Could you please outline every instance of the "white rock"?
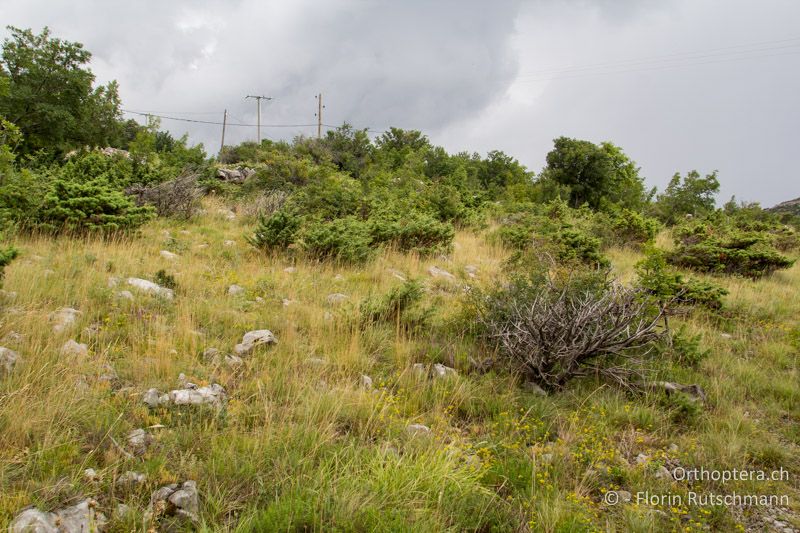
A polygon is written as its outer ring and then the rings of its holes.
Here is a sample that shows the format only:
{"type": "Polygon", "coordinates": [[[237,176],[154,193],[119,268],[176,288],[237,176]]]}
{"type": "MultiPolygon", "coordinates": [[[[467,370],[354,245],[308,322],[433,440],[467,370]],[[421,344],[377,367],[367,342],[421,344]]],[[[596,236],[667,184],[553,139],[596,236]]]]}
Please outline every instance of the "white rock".
{"type": "Polygon", "coordinates": [[[167,512],[181,518],[187,519],[195,523],[198,519],[198,513],[199,507],[198,494],[195,481],[186,481],[182,485],[174,484],[165,486],[152,493],[150,501],[150,514],[152,514],[156,506],[161,502],[168,502],[172,505],[163,505],[167,512]]]}
{"type": "Polygon", "coordinates": [[[645,454],[642,453],[638,454],[635,460],[635,461],[637,465],[641,465],[646,464],[649,459],[649,457],[645,454]]]}
{"type": "Polygon", "coordinates": [[[155,388],[151,388],[143,394],[143,402],[151,408],[154,409],[160,406],[169,404],[169,397],[167,394],[163,394],[155,388]]]}
{"type": "Polygon", "coordinates": [[[431,429],[422,424],[411,424],[407,426],[406,431],[412,435],[429,434],[431,429]]]}
{"type": "Polygon", "coordinates": [[[96,471],[92,468],[88,468],[84,470],[83,475],[85,480],[92,483],[97,481],[99,480],[99,476],[96,471]]]}
{"type": "Polygon", "coordinates": [[[396,278],[400,280],[405,282],[407,279],[403,273],[397,270],[393,269],[389,269],[389,272],[396,278]]]}
{"type": "Polygon", "coordinates": [[[180,230],[179,233],[186,236],[191,235],[191,232],[187,230],[180,230]]]}
{"type": "Polygon", "coordinates": [[[98,376],[98,380],[102,382],[108,382],[117,380],[118,378],[117,372],[115,370],[111,365],[106,363],[101,368],[100,372],[98,376]]]}
{"type": "Polygon", "coordinates": [[[232,240],[224,240],[223,243],[224,246],[229,247],[236,246],[236,241],[232,240]]]}
{"type": "Polygon", "coordinates": [[[121,503],[116,506],[115,514],[118,518],[123,519],[131,512],[131,507],[123,503],[121,503]]]}
{"type": "Polygon", "coordinates": [[[5,335],[2,340],[9,343],[18,343],[24,339],[23,335],[15,331],[11,331],[5,335]]]}
{"type": "Polygon", "coordinates": [[[84,357],[88,355],[88,345],[83,343],[79,343],[72,339],[70,339],[62,346],[61,350],[61,354],[65,356],[71,356],[84,357]]]}
{"type": "Polygon", "coordinates": [[[445,270],[439,268],[435,266],[431,266],[428,270],[428,273],[433,277],[441,277],[447,279],[452,280],[456,279],[454,275],[445,270]]]}
{"type": "Polygon", "coordinates": [[[174,261],[178,259],[179,259],[179,255],[173,253],[166,250],[161,250],[160,252],[160,256],[165,259],[170,261],[174,261]]]}
{"type": "Polygon", "coordinates": [[[539,396],[543,396],[543,397],[547,396],[547,392],[540,386],[536,382],[528,381],[523,384],[524,389],[530,392],[539,396]]]}
{"type": "Polygon", "coordinates": [[[619,501],[623,503],[628,503],[630,502],[632,498],[632,494],[628,491],[624,490],[616,490],[617,494],[619,497],[619,501]]]}
{"type": "Polygon", "coordinates": [[[8,348],[4,347],[0,347],[0,376],[4,374],[10,374],[15,366],[19,359],[19,355],[14,351],[8,348]]]}
{"type": "Polygon", "coordinates": [[[117,291],[116,296],[118,299],[122,299],[130,301],[134,301],[134,297],[133,294],[129,291],[127,290],[117,291]]]}
{"type": "Polygon", "coordinates": [[[82,313],[75,309],[68,307],[64,307],[50,314],[50,321],[54,322],[53,331],[58,333],[63,332],[73,327],[78,318],[82,313]]]}
{"type": "Polygon", "coordinates": [[[244,335],[241,343],[235,345],[234,352],[239,356],[249,354],[252,350],[258,346],[277,343],[277,339],[271,331],[265,329],[263,330],[256,330],[248,332],[244,335]]]}
{"type": "Polygon", "coordinates": [[[293,303],[293,301],[289,299],[282,299],[282,304],[285,308],[293,303]]]}
{"type": "Polygon", "coordinates": [[[216,383],[210,386],[195,388],[189,388],[173,390],[169,392],[169,401],[175,405],[201,405],[205,404],[220,407],[224,403],[226,396],[224,388],[216,383]]]}
{"type": "Polygon", "coordinates": [[[9,301],[12,301],[16,299],[18,295],[16,291],[10,291],[0,290],[0,298],[2,298],[9,301]]]}
{"type": "Polygon", "coordinates": [[[205,350],[202,355],[205,361],[213,361],[219,358],[220,352],[218,349],[212,347],[205,350]]]}
{"type": "Polygon", "coordinates": [[[230,220],[234,220],[236,217],[236,215],[232,210],[228,209],[219,209],[218,208],[217,213],[225,218],[225,219],[230,220]]]}
{"type": "Polygon", "coordinates": [[[245,288],[236,284],[233,284],[228,287],[227,294],[230,296],[237,296],[245,293],[245,288]]]}
{"type": "Polygon", "coordinates": [[[162,287],[155,283],[148,280],[137,278],[128,278],[127,283],[133,287],[144,292],[156,295],[171,300],[174,296],[174,291],[168,288],[162,287]]]}
{"type": "Polygon", "coordinates": [[[672,481],[673,479],[672,473],[664,466],[660,466],[656,472],[654,476],[658,479],[663,479],[672,481]]]}
{"type": "Polygon", "coordinates": [[[475,278],[479,269],[476,266],[472,265],[466,265],[464,268],[465,273],[471,278],[475,278]]]}
{"type": "Polygon", "coordinates": [[[113,288],[117,286],[120,282],[120,278],[115,276],[112,276],[108,278],[107,286],[110,288],[113,288]]]}
{"type": "Polygon", "coordinates": [[[434,376],[438,378],[443,378],[451,376],[457,376],[457,370],[438,363],[433,365],[434,376]]]}
{"type": "Polygon", "coordinates": [[[147,450],[153,439],[151,435],[146,432],[146,430],[139,428],[130,432],[127,437],[127,442],[128,446],[132,451],[134,455],[143,455],[147,450]]]}
{"type": "Polygon", "coordinates": [[[283,271],[286,273],[292,273],[296,272],[296,268],[291,266],[286,268],[283,271]]]}
{"type": "Polygon", "coordinates": [[[732,337],[732,335],[727,333],[721,333],[720,336],[721,338],[726,339],[731,339],[732,337]]]}
{"type": "Polygon", "coordinates": [[[95,510],[97,503],[93,500],[87,499],[75,505],[56,510],[52,512],[44,512],[36,508],[30,508],[25,510],[16,517],[9,526],[9,533],[78,533],[104,530],[106,522],[105,516],[95,510]]]}
{"type": "Polygon", "coordinates": [[[146,479],[146,474],[140,473],[133,471],[125,471],[116,481],[116,485],[123,487],[131,487],[145,483],[146,479]]]}
{"type": "Polygon", "coordinates": [[[417,363],[413,364],[411,369],[413,374],[414,374],[418,377],[423,377],[427,375],[428,371],[426,365],[425,365],[421,363],[417,363]]]}
{"type": "Polygon", "coordinates": [[[373,388],[373,381],[371,377],[367,375],[361,375],[360,378],[360,384],[361,388],[369,390],[373,388]]]}
{"type": "Polygon", "coordinates": [[[231,354],[225,356],[224,360],[227,365],[232,368],[237,368],[243,365],[245,363],[241,357],[231,354]]]}
{"type": "Polygon", "coordinates": [[[350,296],[340,293],[334,293],[329,295],[328,295],[326,299],[328,303],[332,305],[336,305],[345,302],[350,296]]]}

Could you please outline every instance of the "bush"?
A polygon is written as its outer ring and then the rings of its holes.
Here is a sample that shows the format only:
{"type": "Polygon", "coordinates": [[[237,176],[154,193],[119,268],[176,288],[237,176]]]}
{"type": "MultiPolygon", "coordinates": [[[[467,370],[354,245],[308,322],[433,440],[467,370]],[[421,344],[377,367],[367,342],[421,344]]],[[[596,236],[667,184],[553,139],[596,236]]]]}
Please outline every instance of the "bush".
{"type": "Polygon", "coordinates": [[[397,323],[409,328],[424,325],[430,317],[433,308],[419,306],[425,293],[422,284],[415,280],[408,280],[401,285],[393,287],[388,293],[379,297],[370,297],[361,304],[360,309],[362,326],[374,323],[397,323]]]}
{"type": "Polygon", "coordinates": [[[544,387],[552,389],[561,388],[572,378],[592,372],[625,382],[636,369],[617,364],[606,365],[612,357],[621,357],[630,363],[637,348],[645,347],[659,338],[656,326],[663,312],[644,291],[624,287],[597,274],[573,274],[561,280],[547,274],[539,273],[533,276],[517,277],[508,284],[496,288],[486,295],[477,294],[475,301],[480,336],[513,368],[544,387]]]}
{"type": "Polygon", "coordinates": [[[626,209],[613,213],[611,220],[611,229],[613,233],[614,244],[622,246],[639,245],[644,244],[653,240],[658,232],[659,226],[658,222],[654,219],[645,216],[640,213],[626,209]]]}
{"type": "Polygon", "coordinates": [[[402,251],[415,251],[422,254],[429,254],[442,249],[446,249],[450,247],[456,231],[451,224],[439,221],[428,215],[413,212],[397,218],[374,216],[368,221],[372,238],[374,243],[391,243],[402,251]]]}
{"type": "Polygon", "coordinates": [[[254,235],[247,240],[255,247],[267,250],[284,249],[294,243],[301,222],[299,218],[285,211],[278,211],[267,217],[260,217],[254,235]]]}
{"type": "Polygon", "coordinates": [[[368,225],[364,222],[353,217],[348,217],[326,222],[315,222],[303,229],[303,249],[311,256],[318,259],[333,259],[348,263],[364,263],[373,256],[372,239],[368,225]]]}
{"type": "Polygon", "coordinates": [[[691,278],[687,279],[681,274],[667,266],[665,253],[652,247],[645,252],[645,258],[635,265],[638,278],[638,285],[646,290],[660,301],[664,305],[670,306],[679,305],[693,306],[697,305],[716,310],[721,309],[723,304],[722,298],[729,293],[726,289],[706,281],[691,278]]]}
{"type": "Polygon", "coordinates": [[[551,237],[556,246],[556,251],[558,259],[565,262],[577,262],[598,268],[605,268],[611,265],[609,260],[602,255],[600,251],[600,239],[588,235],[579,230],[575,229],[567,228],[556,233],[551,237]]]}
{"type": "Polygon", "coordinates": [[[11,261],[17,257],[18,253],[16,249],[12,247],[0,249],[0,286],[2,286],[2,281],[4,274],[4,267],[8,265],[11,261]]]}
{"type": "Polygon", "coordinates": [[[124,191],[135,198],[138,206],[149,205],[153,206],[159,216],[167,217],[171,216],[183,219],[188,219],[192,217],[199,206],[199,202],[203,192],[198,185],[197,175],[192,173],[185,173],[175,179],[152,186],[135,185],[128,188],[124,191]]]}

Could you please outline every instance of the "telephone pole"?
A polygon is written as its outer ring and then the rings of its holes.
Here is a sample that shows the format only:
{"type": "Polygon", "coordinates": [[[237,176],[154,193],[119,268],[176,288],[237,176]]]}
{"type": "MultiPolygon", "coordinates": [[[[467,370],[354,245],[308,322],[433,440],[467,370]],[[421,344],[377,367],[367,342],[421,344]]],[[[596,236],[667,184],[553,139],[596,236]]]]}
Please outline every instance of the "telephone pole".
{"type": "Polygon", "coordinates": [[[227,108],[226,110],[225,108],[224,113],[222,128],[222,135],[220,153],[220,157],[224,149],[224,143],[226,127],[227,117],[227,108]]]}
{"type": "Polygon", "coordinates": [[[316,113],[317,119],[317,133],[319,138],[321,137],[322,123],[322,109],[325,107],[322,102],[322,93],[319,93],[316,98],[318,99],[318,112],[316,113]]]}
{"type": "Polygon", "coordinates": [[[269,97],[257,95],[249,95],[245,98],[251,98],[256,99],[257,103],[257,142],[260,146],[261,142],[261,136],[260,132],[261,124],[260,120],[261,116],[261,100],[263,99],[268,100],[272,100],[272,97],[269,97]]]}

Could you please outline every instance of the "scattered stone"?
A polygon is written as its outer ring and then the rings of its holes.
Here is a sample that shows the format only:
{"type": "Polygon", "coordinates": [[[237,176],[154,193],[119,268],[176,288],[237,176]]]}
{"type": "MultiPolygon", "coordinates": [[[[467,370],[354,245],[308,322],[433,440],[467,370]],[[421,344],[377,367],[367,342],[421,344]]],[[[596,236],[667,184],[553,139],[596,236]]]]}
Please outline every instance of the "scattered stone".
{"type": "Polygon", "coordinates": [[[412,365],[412,373],[419,377],[423,377],[427,375],[428,371],[426,365],[425,365],[421,363],[416,363],[412,365]]]}
{"type": "Polygon", "coordinates": [[[360,384],[361,388],[368,390],[371,390],[373,387],[373,381],[371,377],[367,375],[361,375],[360,378],[360,384]]]}
{"type": "Polygon", "coordinates": [[[166,516],[175,516],[180,518],[187,519],[192,522],[197,522],[199,506],[198,495],[195,481],[187,481],[182,484],[171,484],[160,488],[156,491],[152,493],[150,501],[150,514],[155,517],[166,516]]]}
{"type": "Polygon", "coordinates": [[[428,273],[433,277],[441,277],[450,280],[456,279],[454,275],[445,270],[439,268],[435,266],[431,266],[428,270],[428,273]]]}
{"type": "Polygon", "coordinates": [[[143,398],[143,402],[147,405],[152,409],[154,409],[160,406],[167,405],[169,402],[169,395],[161,393],[156,388],[152,388],[144,393],[143,398]]]}
{"type": "Polygon", "coordinates": [[[673,453],[677,453],[679,450],[678,446],[674,443],[673,443],[669,445],[668,450],[669,452],[673,453]]]}
{"type": "Polygon", "coordinates": [[[241,343],[235,345],[234,350],[235,353],[240,356],[248,354],[256,347],[267,344],[273,344],[277,343],[277,339],[271,331],[265,329],[263,330],[256,330],[245,333],[241,343]]]}
{"type": "Polygon", "coordinates": [[[171,300],[174,298],[174,291],[168,288],[162,287],[151,281],[138,278],[128,278],[126,283],[144,292],[156,295],[171,300]]]}
{"type": "Polygon", "coordinates": [[[50,512],[44,512],[35,507],[26,509],[16,516],[9,526],[9,533],[76,533],[102,530],[106,524],[106,519],[104,515],[96,511],[97,503],[93,500],[87,499],[77,504],[50,512]]]}
{"type": "Polygon", "coordinates": [[[326,321],[331,321],[334,319],[334,315],[328,311],[325,311],[323,315],[323,319],[326,321]]]}
{"type": "Polygon", "coordinates": [[[338,282],[343,281],[344,281],[344,279],[343,275],[339,274],[336,274],[333,279],[333,280],[338,282]]]}
{"type": "Polygon", "coordinates": [[[123,503],[119,503],[115,510],[115,516],[120,519],[124,519],[132,510],[129,506],[123,503]]]}
{"type": "Polygon", "coordinates": [[[236,241],[232,240],[224,240],[223,243],[224,246],[229,247],[236,246],[236,241]]]}
{"type": "Polygon", "coordinates": [[[264,298],[259,296],[256,296],[255,298],[255,302],[260,304],[265,302],[264,298]]]}
{"type": "Polygon", "coordinates": [[[655,477],[658,479],[662,479],[672,481],[673,479],[672,473],[664,466],[660,466],[655,473],[655,477]]]}
{"type": "Polygon", "coordinates": [[[83,357],[88,356],[88,345],[83,343],[79,343],[72,339],[70,339],[62,346],[61,351],[61,355],[66,356],[70,356],[83,357]]]}
{"type": "Polygon", "coordinates": [[[553,454],[551,453],[544,453],[539,456],[543,464],[548,464],[552,463],[553,459],[553,454]]]}
{"type": "Polygon", "coordinates": [[[124,487],[131,488],[137,485],[145,484],[146,480],[146,474],[140,473],[133,471],[127,471],[118,477],[115,484],[120,487],[124,487]]]}
{"type": "Polygon", "coordinates": [[[108,288],[113,288],[117,286],[120,282],[120,278],[115,276],[110,276],[107,283],[108,288]]]}
{"type": "Polygon", "coordinates": [[[130,291],[126,290],[121,290],[123,291],[119,291],[115,294],[118,299],[122,299],[130,301],[134,301],[134,297],[133,295],[130,291]]]}
{"type": "Polygon", "coordinates": [[[127,437],[127,444],[135,456],[144,455],[154,438],[143,429],[139,428],[130,432],[127,437]]]}
{"type": "Polygon", "coordinates": [[[204,249],[209,247],[209,244],[205,243],[197,244],[195,248],[200,249],[204,249]]]}
{"type": "Polygon", "coordinates": [[[23,335],[14,331],[7,333],[3,338],[3,342],[10,343],[18,343],[24,339],[23,335]]]}
{"type": "Polygon", "coordinates": [[[13,370],[19,359],[18,353],[8,348],[4,347],[0,347],[0,375],[6,374],[6,375],[10,374],[13,370]]]}
{"type": "Polygon", "coordinates": [[[98,481],[99,480],[99,476],[96,471],[92,468],[86,468],[83,473],[84,479],[88,482],[93,483],[98,481]]]}
{"type": "Polygon", "coordinates": [[[220,351],[218,349],[211,347],[213,348],[208,348],[203,352],[202,356],[205,361],[212,362],[218,359],[220,355],[220,351]]]}
{"type": "Polygon", "coordinates": [[[444,378],[458,375],[457,374],[457,371],[450,367],[438,363],[433,365],[433,373],[435,377],[440,378],[444,378]]]}
{"type": "Polygon", "coordinates": [[[621,503],[627,503],[631,502],[632,498],[632,494],[628,491],[624,490],[616,490],[617,494],[621,503]]]}
{"type": "Polygon", "coordinates": [[[547,393],[543,388],[534,382],[528,381],[523,384],[523,388],[527,391],[539,396],[546,397],[547,393]]]}
{"type": "Polygon", "coordinates": [[[342,303],[348,300],[349,296],[341,293],[335,293],[328,295],[326,299],[329,304],[333,305],[337,305],[342,303]]]}
{"type": "Polygon", "coordinates": [[[227,220],[234,220],[236,219],[236,215],[232,210],[228,209],[218,209],[217,213],[222,216],[227,220]]]}
{"type": "Polygon", "coordinates": [[[241,295],[245,293],[245,288],[236,284],[233,284],[228,287],[227,294],[230,296],[236,296],[241,295]]]}
{"type": "Polygon", "coordinates": [[[54,322],[53,331],[57,333],[63,332],[73,327],[78,317],[82,314],[81,311],[68,307],[64,307],[52,313],[51,313],[49,318],[51,322],[54,322]]]}
{"type": "Polygon", "coordinates": [[[283,271],[286,273],[292,273],[296,272],[296,268],[291,266],[286,268],[283,271]]]}
{"type": "Polygon", "coordinates": [[[160,256],[165,259],[170,261],[174,261],[178,259],[179,259],[180,256],[174,253],[170,252],[166,250],[161,250],[160,252],[160,256]]]}
{"type": "Polygon", "coordinates": [[[466,265],[464,268],[465,273],[471,278],[475,278],[479,269],[476,266],[472,265],[466,265]]]}
{"type": "Polygon", "coordinates": [[[224,360],[227,365],[232,368],[236,368],[241,366],[245,363],[242,358],[236,355],[229,354],[225,356],[224,360]]]}
{"type": "Polygon", "coordinates": [[[106,363],[101,367],[101,372],[98,376],[98,380],[102,382],[110,382],[118,380],[118,375],[114,368],[110,364],[106,363]]]}
{"type": "Polygon", "coordinates": [[[100,323],[95,322],[86,327],[83,331],[84,335],[92,337],[100,333],[102,326],[100,323]]]}
{"type": "Polygon", "coordinates": [[[639,453],[635,459],[635,463],[638,465],[644,465],[648,462],[649,458],[646,454],[642,453],[639,453]]]}
{"type": "Polygon", "coordinates": [[[732,337],[732,335],[727,333],[721,333],[720,336],[721,338],[726,339],[731,339],[732,337]]]}
{"type": "Polygon", "coordinates": [[[426,434],[430,434],[430,428],[422,424],[411,424],[407,426],[406,430],[409,434],[414,435],[426,434]]]}
{"type": "Polygon", "coordinates": [[[205,404],[217,407],[221,407],[225,401],[226,397],[224,388],[218,384],[213,384],[210,386],[196,388],[193,384],[187,384],[187,388],[172,390],[169,394],[169,402],[175,405],[201,405],[205,404]]]}
{"type": "Polygon", "coordinates": [[[282,300],[282,304],[284,307],[288,307],[291,303],[292,305],[293,301],[288,299],[284,299],[282,300]]]}
{"type": "Polygon", "coordinates": [[[256,173],[254,169],[247,167],[242,167],[237,169],[223,168],[218,168],[215,175],[217,179],[227,182],[238,184],[244,183],[247,179],[256,173]]]}

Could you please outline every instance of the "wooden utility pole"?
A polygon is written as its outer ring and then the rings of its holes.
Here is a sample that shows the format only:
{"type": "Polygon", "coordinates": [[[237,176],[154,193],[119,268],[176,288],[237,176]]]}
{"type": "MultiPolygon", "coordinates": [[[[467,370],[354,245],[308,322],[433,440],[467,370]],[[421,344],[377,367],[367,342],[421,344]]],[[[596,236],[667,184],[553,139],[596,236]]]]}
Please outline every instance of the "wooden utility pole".
{"type": "Polygon", "coordinates": [[[224,151],[224,144],[226,127],[227,117],[227,108],[226,110],[225,108],[224,113],[222,128],[222,136],[221,143],[220,154],[221,156],[223,149],[224,151]]]}
{"type": "Polygon", "coordinates": [[[260,146],[261,142],[261,120],[260,122],[261,114],[261,100],[264,99],[268,100],[272,100],[272,97],[261,96],[257,95],[249,95],[245,98],[251,98],[256,99],[257,103],[257,142],[260,146]]]}
{"type": "Polygon", "coordinates": [[[322,122],[322,110],[324,107],[322,101],[322,92],[317,96],[318,102],[318,106],[317,119],[317,130],[318,138],[321,138],[322,122]]]}

